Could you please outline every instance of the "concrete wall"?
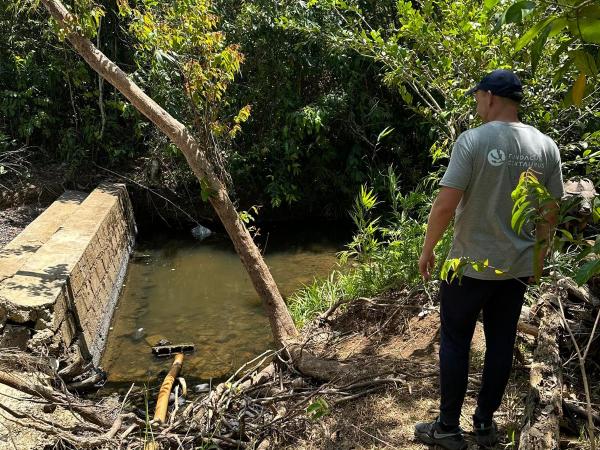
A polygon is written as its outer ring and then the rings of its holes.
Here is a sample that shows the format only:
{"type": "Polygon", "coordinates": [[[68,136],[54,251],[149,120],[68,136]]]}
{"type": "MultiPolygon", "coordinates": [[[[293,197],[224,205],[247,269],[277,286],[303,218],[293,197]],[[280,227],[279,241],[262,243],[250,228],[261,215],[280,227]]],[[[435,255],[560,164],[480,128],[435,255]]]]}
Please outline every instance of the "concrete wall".
{"type": "Polygon", "coordinates": [[[136,230],[131,205],[124,184],[103,184],[88,195],[71,192],[64,195],[0,252],[0,346],[25,346],[32,350],[45,346],[53,353],[59,353],[73,344],[78,344],[82,354],[97,365],[104,347],[109,325],[124,277],[136,230]]]}

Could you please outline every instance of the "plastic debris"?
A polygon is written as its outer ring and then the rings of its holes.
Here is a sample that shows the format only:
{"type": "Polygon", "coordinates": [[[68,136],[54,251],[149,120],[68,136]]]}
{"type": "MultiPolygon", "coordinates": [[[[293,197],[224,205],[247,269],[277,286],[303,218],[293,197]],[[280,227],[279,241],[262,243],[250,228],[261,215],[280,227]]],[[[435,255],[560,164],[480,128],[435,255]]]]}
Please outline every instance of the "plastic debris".
{"type": "Polygon", "coordinates": [[[212,234],[213,232],[209,229],[201,225],[198,225],[191,230],[192,235],[197,239],[199,240],[203,240],[212,234]]]}

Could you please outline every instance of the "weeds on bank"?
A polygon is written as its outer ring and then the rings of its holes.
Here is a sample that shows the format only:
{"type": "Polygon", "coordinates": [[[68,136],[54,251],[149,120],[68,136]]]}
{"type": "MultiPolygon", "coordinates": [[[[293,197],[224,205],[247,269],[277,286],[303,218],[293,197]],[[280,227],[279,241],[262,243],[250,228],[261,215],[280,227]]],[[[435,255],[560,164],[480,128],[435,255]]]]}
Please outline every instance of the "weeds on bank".
{"type": "MultiPolygon", "coordinates": [[[[297,291],[290,299],[290,309],[295,322],[300,326],[305,324],[339,300],[374,296],[391,289],[417,285],[422,282],[417,265],[426,230],[427,216],[431,203],[432,195],[425,186],[407,194],[401,193],[395,173],[390,169],[385,177],[385,193],[386,201],[380,201],[374,190],[363,186],[355,201],[351,216],[356,227],[356,231],[350,243],[346,245],[346,249],[338,254],[340,268],[332,272],[327,279],[317,281],[297,291]],[[390,212],[381,213],[382,208],[390,212]]],[[[437,248],[438,259],[443,260],[449,249],[451,233],[447,233],[437,248]]]]}

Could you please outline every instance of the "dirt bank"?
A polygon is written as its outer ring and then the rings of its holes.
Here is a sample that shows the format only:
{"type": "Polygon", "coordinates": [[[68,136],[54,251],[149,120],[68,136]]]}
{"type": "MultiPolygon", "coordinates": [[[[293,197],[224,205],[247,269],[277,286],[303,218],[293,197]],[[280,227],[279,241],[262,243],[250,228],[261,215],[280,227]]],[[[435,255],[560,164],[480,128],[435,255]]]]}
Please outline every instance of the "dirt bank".
{"type": "MultiPolygon", "coordinates": [[[[319,328],[321,333],[325,332],[337,337],[321,346],[322,355],[344,360],[352,360],[355,366],[379,375],[392,373],[403,376],[404,381],[331,408],[328,414],[316,421],[305,421],[305,429],[298,429],[291,442],[284,445],[285,449],[338,450],[363,449],[420,449],[427,448],[413,438],[414,423],[432,419],[437,415],[439,403],[438,368],[439,333],[439,315],[436,304],[423,296],[407,303],[395,298],[396,293],[372,303],[365,301],[355,303],[328,324],[319,328]]],[[[510,446],[513,438],[518,437],[519,419],[522,414],[528,389],[528,373],[516,364],[505,398],[497,418],[503,446],[510,446]]],[[[482,326],[478,323],[472,345],[470,384],[461,419],[461,425],[466,431],[471,431],[471,416],[475,408],[477,391],[480,385],[485,343],[482,326]]],[[[467,433],[469,448],[478,448],[472,435],[467,433]]]]}

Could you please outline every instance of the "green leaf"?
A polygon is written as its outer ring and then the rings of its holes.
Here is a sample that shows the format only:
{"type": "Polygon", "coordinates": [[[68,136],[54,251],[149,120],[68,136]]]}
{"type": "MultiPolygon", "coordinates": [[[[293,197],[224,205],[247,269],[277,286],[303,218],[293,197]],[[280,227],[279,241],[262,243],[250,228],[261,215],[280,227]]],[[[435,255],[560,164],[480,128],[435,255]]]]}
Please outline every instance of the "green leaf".
{"type": "Polygon", "coordinates": [[[216,191],[210,187],[207,180],[203,178],[203,179],[200,180],[201,192],[201,197],[204,202],[208,201],[208,200],[216,194],[216,191]]]}
{"type": "Polygon", "coordinates": [[[447,281],[450,266],[450,262],[449,260],[445,260],[443,264],[440,273],[440,279],[444,281],[447,281]]]}
{"type": "Polygon", "coordinates": [[[592,77],[598,74],[598,69],[593,55],[584,50],[576,50],[570,53],[580,73],[584,73],[587,77],[588,76],[592,77]]]}
{"type": "Polygon", "coordinates": [[[558,230],[568,241],[573,242],[574,240],[574,238],[572,234],[568,231],[564,229],[560,229],[558,230]]]}
{"type": "Polygon", "coordinates": [[[511,222],[511,228],[520,235],[522,226],[527,218],[526,209],[531,205],[531,201],[526,201],[518,206],[517,210],[512,213],[511,222]]]}
{"type": "Polygon", "coordinates": [[[557,16],[550,16],[543,20],[544,21],[539,22],[532,27],[524,34],[520,37],[515,46],[515,52],[518,52],[531,42],[540,32],[557,19],[557,16]]]}
{"type": "Polygon", "coordinates": [[[552,22],[551,30],[549,35],[550,39],[558,35],[567,26],[568,22],[568,21],[567,17],[562,16],[552,22]]]}
{"type": "Polygon", "coordinates": [[[572,88],[572,99],[573,103],[577,106],[581,106],[584,94],[586,83],[586,76],[584,73],[580,73],[572,88]]]}
{"type": "Polygon", "coordinates": [[[536,72],[541,55],[543,51],[550,31],[550,27],[548,25],[542,32],[539,37],[531,47],[531,56],[532,76],[536,72]]]}
{"type": "Polygon", "coordinates": [[[478,272],[483,272],[489,265],[489,261],[487,258],[486,260],[480,261],[476,261],[472,263],[471,264],[474,269],[478,272]]]}
{"type": "Polygon", "coordinates": [[[522,0],[515,3],[509,7],[503,15],[503,19],[501,25],[505,24],[514,23],[521,23],[523,19],[533,12],[536,5],[535,2],[528,0],[522,0]]]}
{"type": "Polygon", "coordinates": [[[591,5],[577,9],[575,18],[568,20],[569,31],[575,36],[580,38],[584,41],[590,43],[600,44],[600,6],[596,5],[591,5]]]}
{"type": "Polygon", "coordinates": [[[588,262],[581,266],[574,276],[574,280],[576,281],[578,285],[581,285],[588,281],[591,277],[600,272],[600,259],[595,259],[588,262]]]}
{"type": "Polygon", "coordinates": [[[499,2],[499,0],[484,0],[484,11],[489,11],[495,7],[499,2]]]}
{"type": "Polygon", "coordinates": [[[383,138],[388,135],[394,131],[394,128],[389,126],[383,129],[379,134],[377,138],[377,142],[378,144],[381,140],[383,138]]]}
{"type": "Polygon", "coordinates": [[[328,414],[329,414],[329,406],[323,398],[319,398],[309,405],[306,410],[307,414],[312,420],[316,420],[328,414]]]}

